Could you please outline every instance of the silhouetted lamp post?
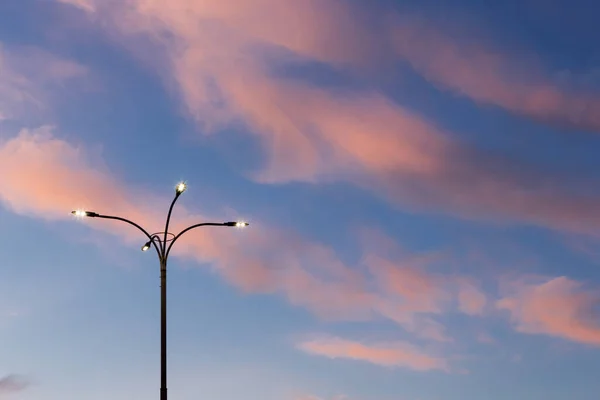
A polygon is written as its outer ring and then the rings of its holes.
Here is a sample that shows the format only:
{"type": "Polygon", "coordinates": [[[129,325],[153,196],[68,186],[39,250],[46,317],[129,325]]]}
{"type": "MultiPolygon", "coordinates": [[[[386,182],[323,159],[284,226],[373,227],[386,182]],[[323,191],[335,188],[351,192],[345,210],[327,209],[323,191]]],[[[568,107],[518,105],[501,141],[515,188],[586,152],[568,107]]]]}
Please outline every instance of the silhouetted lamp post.
{"type": "Polygon", "coordinates": [[[109,219],[121,221],[136,227],[149,239],[142,247],[142,251],[148,251],[153,245],[157,252],[160,264],[161,294],[161,377],[160,400],[167,400],[167,318],[166,295],[166,280],[167,260],[172,247],[177,240],[185,233],[195,228],[206,226],[243,227],[250,225],[245,222],[202,223],[195,224],[188,227],[175,235],[168,232],[172,210],[178,198],[187,188],[186,184],[182,182],[177,185],[175,189],[175,197],[170,206],[166,220],[164,232],[149,234],[146,230],[136,223],[124,218],[99,214],[97,212],[77,210],[71,213],[78,217],[85,217],[109,219]]]}

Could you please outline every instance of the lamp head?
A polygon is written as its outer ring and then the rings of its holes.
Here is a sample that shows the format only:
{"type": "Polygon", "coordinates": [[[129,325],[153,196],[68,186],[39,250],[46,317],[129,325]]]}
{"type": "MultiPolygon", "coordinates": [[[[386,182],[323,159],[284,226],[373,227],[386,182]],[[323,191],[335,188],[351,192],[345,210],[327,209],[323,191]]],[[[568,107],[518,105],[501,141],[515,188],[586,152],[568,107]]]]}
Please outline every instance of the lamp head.
{"type": "Polygon", "coordinates": [[[151,241],[150,241],[146,243],[142,246],[141,250],[145,252],[146,251],[150,249],[151,245],[151,241]]]}
{"type": "Polygon", "coordinates": [[[181,182],[177,184],[175,190],[178,195],[183,193],[187,188],[187,186],[185,182],[181,182]]]}
{"type": "Polygon", "coordinates": [[[100,214],[95,213],[95,212],[79,210],[73,210],[75,211],[70,212],[77,217],[96,217],[100,214]]]}
{"type": "Polygon", "coordinates": [[[245,227],[249,225],[250,224],[246,222],[242,222],[240,221],[238,222],[225,222],[224,224],[225,226],[238,227],[240,228],[245,227]]]}

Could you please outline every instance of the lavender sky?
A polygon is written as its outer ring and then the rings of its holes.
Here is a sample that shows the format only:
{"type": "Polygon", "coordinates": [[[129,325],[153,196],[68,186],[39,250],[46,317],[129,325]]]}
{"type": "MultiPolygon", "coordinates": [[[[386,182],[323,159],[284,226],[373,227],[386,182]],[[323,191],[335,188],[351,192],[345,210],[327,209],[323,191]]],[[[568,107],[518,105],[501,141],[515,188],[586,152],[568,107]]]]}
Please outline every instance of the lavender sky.
{"type": "Polygon", "coordinates": [[[596,2],[591,0],[405,0],[1,0],[0,9],[0,400],[121,400],[157,398],[159,386],[159,270],[156,255],[139,251],[145,241],[135,229],[112,221],[74,219],[70,210],[84,209],[131,218],[153,232],[160,231],[176,183],[183,179],[189,184],[174,213],[173,232],[195,222],[247,220],[249,229],[197,229],[178,242],[169,264],[169,393],[173,400],[596,400],[600,389],[600,52],[596,2]]]}

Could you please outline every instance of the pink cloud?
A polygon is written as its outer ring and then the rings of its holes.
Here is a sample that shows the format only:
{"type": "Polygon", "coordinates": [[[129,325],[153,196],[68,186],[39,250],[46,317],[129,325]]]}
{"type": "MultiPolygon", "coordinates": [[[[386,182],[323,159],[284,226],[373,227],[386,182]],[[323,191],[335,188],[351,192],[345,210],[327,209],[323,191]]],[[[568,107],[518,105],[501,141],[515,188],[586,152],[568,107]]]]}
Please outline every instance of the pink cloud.
{"type": "MultiPolygon", "coordinates": [[[[235,285],[250,292],[284,292],[292,303],[304,306],[324,315],[342,315],[348,317],[369,313],[368,304],[371,295],[364,291],[362,278],[338,260],[333,251],[323,246],[308,242],[290,232],[281,232],[275,227],[254,226],[241,236],[232,230],[198,230],[191,232],[179,242],[174,254],[194,258],[201,262],[213,262],[220,273],[235,285]],[[235,253],[230,248],[240,248],[235,253]]],[[[70,218],[70,210],[77,208],[91,209],[110,215],[125,215],[153,232],[160,230],[163,218],[162,208],[169,201],[138,190],[112,178],[98,156],[53,136],[52,128],[44,127],[36,130],[22,130],[18,136],[0,144],[0,169],[6,172],[0,176],[0,200],[11,210],[20,214],[54,220],[70,218]]],[[[136,230],[126,225],[100,220],[89,220],[90,226],[119,234],[130,242],[137,243],[144,240],[136,230]]],[[[181,229],[186,223],[210,219],[190,212],[180,205],[180,217],[174,223],[173,230],[181,229]]]]}
{"type": "Polygon", "coordinates": [[[348,359],[364,361],[374,364],[390,367],[399,367],[412,369],[418,371],[426,371],[437,370],[448,371],[449,367],[445,359],[430,355],[406,343],[399,342],[388,344],[364,344],[359,342],[333,337],[302,342],[298,344],[299,349],[311,354],[334,358],[348,359]]]}
{"type": "MultiPolygon", "coordinates": [[[[253,225],[252,229],[239,236],[235,231],[205,230],[195,231],[178,243],[175,255],[192,258],[202,263],[211,263],[216,271],[232,284],[251,293],[277,293],[283,295],[293,304],[304,307],[324,318],[363,321],[381,318],[391,319],[419,338],[441,341],[450,340],[443,325],[433,319],[436,315],[459,311],[469,314],[480,314],[485,304],[485,296],[474,283],[461,276],[433,273],[428,268],[432,255],[410,255],[397,248],[391,239],[378,234],[364,244],[363,269],[350,267],[340,262],[332,250],[276,228],[253,225]]],[[[54,220],[70,218],[69,210],[80,207],[117,215],[126,215],[152,230],[159,230],[163,214],[155,214],[167,201],[115,180],[97,155],[54,137],[51,128],[46,127],[31,131],[24,130],[17,136],[0,144],[0,169],[5,172],[0,177],[0,199],[8,208],[20,214],[54,220]]],[[[509,311],[517,329],[522,332],[546,334],[592,344],[600,344],[600,328],[591,318],[592,306],[597,298],[594,293],[583,291],[579,284],[563,277],[540,284],[523,284],[514,286],[511,293],[497,303],[498,307],[509,311]]],[[[137,231],[118,224],[91,221],[89,226],[119,235],[129,243],[137,245],[143,240],[137,231]]],[[[210,219],[181,208],[182,212],[175,225],[174,231],[193,221],[210,219]]]]}
{"type": "MultiPolygon", "coordinates": [[[[586,231],[597,225],[600,208],[594,197],[586,198],[563,189],[560,183],[542,179],[542,171],[537,172],[524,164],[519,174],[498,167],[513,161],[486,159],[449,143],[444,132],[379,95],[372,93],[354,94],[328,91],[305,85],[268,78],[255,71],[242,69],[234,75],[218,77],[223,96],[231,114],[246,124],[257,134],[267,150],[267,160],[263,170],[254,177],[259,181],[269,183],[293,181],[324,182],[341,179],[350,181],[379,193],[398,205],[429,211],[435,210],[468,217],[522,221],[560,229],[586,231]]],[[[201,71],[201,66],[182,62],[189,78],[182,78],[181,87],[185,88],[187,104],[195,109],[202,120],[211,112],[203,110],[204,102],[188,92],[198,88],[193,71],[201,71]]]]}
{"type": "Polygon", "coordinates": [[[446,311],[452,297],[447,286],[434,275],[427,272],[423,265],[410,265],[414,260],[408,259],[391,261],[374,255],[367,255],[364,261],[384,295],[377,299],[376,308],[384,316],[404,326],[407,330],[415,333],[420,337],[441,341],[450,341],[451,339],[446,335],[444,326],[431,319],[431,315],[440,314],[446,311]]]}
{"type": "MultiPolygon", "coordinates": [[[[290,232],[282,232],[271,226],[268,230],[261,230],[244,239],[243,243],[230,244],[223,236],[219,236],[214,248],[187,247],[187,241],[183,241],[177,254],[198,258],[197,253],[203,254],[199,261],[210,260],[228,281],[248,292],[278,293],[284,296],[293,304],[307,308],[320,317],[330,320],[365,321],[384,318],[393,321],[410,333],[422,339],[446,342],[453,340],[446,334],[444,326],[432,318],[450,312],[464,312],[472,315],[471,310],[464,311],[458,304],[459,293],[462,289],[464,278],[458,276],[435,274],[429,272],[426,265],[416,265],[421,261],[418,256],[406,255],[402,258],[386,259],[375,254],[372,249],[366,248],[361,268],[348,266],[340,262],[333,251],[325,246],[317,245],[296,237],[290,232]],[[240,252],[233,252],[217,247],[222,244],[228,248],[240,245],[240,252]]],[[[194,243],[205,242],[211,239],[194,237],[194,243]]],[[[197,235],[213,235],[206,231],[197,235]]]]}
{"type": "Polygon", "coordinates": [[[459,308],[463,313],[470,315],[482,315],[487,304],[487,296],[476,286],[469,282],[465,281],[461,282],[458,296],[459,308]]]}
{"type": "Polygon", "coordinates": [[[600,303],[600,291],[586,290],[582,284],[564,277],[560,277],[536,283],[522,282],[516,282],[509,285],[508,295],[497,302],[497,308],[508,311],[517,331],[530,334],[543,334],[561,338],[576,342],[600,346],[600,325],[598,321],[596,309],[600,303]]]}
{"type": "MultiPolygon", "coordinates": [[[[214,0],[199,3],[183,0],[164,2],[153,0],[133,0],[125,3],[96,4],[99,12],[112,17],[116,27],[132,42],[141,34],[153,38],[166,57],[160,71],[168,70],[165,81],[175,85],[190,115],[196,119],[204,133],[235,125],[256,136],[265,150],[265,163],[252,177],[259,182],[276,183],[293,181],[322,182],[345,180],[373,191],[401,207],[428,212],[441,212],[462,217],[528,223],[569,231],[590,232],[600,224],[600,196],[585,194],[587,188],[566,188],[560,179],[548,179],[547,174],[523,163],[513,170],[506,166],[519,164],[515,160],[499,159],[454,143],[445,131],[421,116],[402,107],[376,91],[350,91],[317,87],[301,80],[281,77],[273,73],[273,59],[283,65],[304,60],[324,62],[337,69],[359,69],[367,55],[378,51],[382,38],[375,38],[353,8],[339,2],[306,0],[294,2],[239,0],[225,3],[214,0]]],[[[474,58],[477,69],[461,80],[484,73],[494,77],[495,57],[474,58]]],[[[545,109],[546,89],[526,100],[530,108],[545,109]]],[[[508,90],[511,86],[494,80],[494,90],[508,90]]],[[[398,29],[418,29],[404,23],[398,29]]],[[[449,56],[448,64],[451,68],[456,59],[449,56]]],[[[373,54],[371,60],[378,60],[379,55],[373,54]]],[[[402,40],[395,44],[402,50],[402,40]]]]}
{"type": "Polygon", "coordinates": [[[600,130],[600,93],[580,91],[567,88],[557,82],[538,63],[513,57],[505,51],[483,42],[480,35],[463,35],[460,39],[439,29],[439,25],[412,16],[408,17],[399,17],[394,29],[394,42],[397,54],[406,59],[415,70],[439,86],[450,89],[477,102],[495,105],[516,113],[551,122],[557,122],[596,131],[600,130]]]}
{"type": "MultiPolygon", "coordinates": [[[[249,292],[285,292],[292,303],[305,306],[325,315],[365,316],[371,313],[372,294],[365,291],[363,277],[337,260],[334,252],[326,247],[308,242],[290,232],[281,232],[275,227],[266,228],[257,225],[242,236],[231,231],[207,230],[193,231],[179,242],[175,254],[192,257],[202,262],[217,262],[217,268],[229,281],[249,292]],[[239,247],[241,251],[231,252],[231,247],[239,247]]],[[[18,136],[0,144],[0,169],[6,172],[0,176],[0,201],[16,213],[52,220],[69,218],[72,208],[85,208],[108,214],[125,215],[150,229],[160,230],[163,213],[157,213],[168,201],[137,190],[113,179],[98,156],[94,157],[90,152],[54,137],[51,126],[34,130],[22,130],[18,136]]],[[[124,235],[129,240],[143,240],[135,230],[127,226],[94,220],[89,222],[91,226],[124,235]]],[[[191,213],[180,206],[182,216],[174,224],[174,231],[192,220],[206,220],[207,218],[191,213]]]]}
{"type": "Polygon", "coordinates": [[[109,177],[101,163],[93,163],[88,160],[92,155],[86,152],[84,148],[74,146],[53,136],[53,128],[48,126],[33,130],[23,129],[18,136],[1,143],[0,152],[0,169],[4,171],[0,178],[0,200],[16,213],[54,220],[65,218],[74,207],[87,207],[102,206],[109,213],[117,210],[121,210],[144,222],[149,221],[145,213],[131,203],[127,196],[127,192],[109,177]]]}
{"type": "MultiPolygon", "coordinates": [[[[372,59],[378,46],[379,36],[373,35],[365,24],[358,24],[356,19],[360,14],[361,10],[355,8],[349,3],[327,0],[310,0],[288,1],[266,0],[234,0],[227,2],[208,0],[201,3],[191,0],[175,0],[167,4],[159,0],[136,0],[125,3],[127,7],[116,10],[127,11],[126,15],[113,13],[121,27],[131,31],[140,30],[144,31],[151,30],[157,33],[174,32],[178,38],[184,38],[194,44],[208,45],[205,53],[193,52],[209,66],[216,66],[221,61],[225,61],[231,57],[228,53],[232,45],[240,49],[250,45],[269,46],[286,50],[307,58],[331,63],[359,65],[372,59]],[[219,39],[224,40],[225,49],[219,51],[212,42],[212,35],[219,35],[219,39]]],[[[103,8],[110,13],[116,9],[103,8]]],[[[191,49],[181,49],[184,54],[191,49]]],[[[103,2],[96,2],[99,9],[103,2]]],[[[237,61],[245,61],[243,55],[237,61]]]]}
{"type": "Polygon", "coordinates": [[[171,39],[165,43],[173,59],[175,78],[183,90],[192,113],[198,112],[199,98],[210,107],[209,97],[221,92],[222,78],[215,75],[234,75],[243,68],[263,63],[265,47],[284,49],[297,56],[332,64],[338,68],[362,69],[375,66],[377,62],[393,60],[385,54],[395,51],[397,57],[404,58],[420,73],[433,82],[481,102],[495,105],[536,118],[561,121],[598,130],[600,102],[598,94],[581,92],[560,87],[539,65],[528,60],[519,60],[471,37],[453,40],[448,33],[439,30],[439,24],[428,22],[413,15],[390,14],[388,18],[381,17],[381,29],[370,26],[360,17],[361,11],[349,3],[311,0],[292,1],[260,0],[235,0],[225,3],[214,0],[199,3],[188,0],[175,0],[166,4],[158,0],[134,0],[112,10],[90,0],[59,0],[87,9],[100,8],[111,13],[125,32],[145,32],[164,39],[165,32],[171,39]],[[214,44],[217,37],[220,44],[217,49],[214,44]],[[190,80],[196,81],[190,88],[190,80]]]}
{"type": "MultiPolygon", "coordinates": [[[[295,181],[322,182],[345,180],[375,191],[400,206],[473,218],[524,222],[578,232],[593,232],[600,224],[600,202],[597,195],[583,195],[525,164],[509,171],[506,162],[455,144],[442,128],[374,91],[350,91],[317,87],[306,82],[275,76],[270,61],[281,50],[280,62],[315,60],[339,69],[356,65],[374,55],[369,44],[371,39],[351,9],[332,1],[197,1],[132,0],[112,9],[100,2],[92,5],[111,16],[124,34],[146,34],[157,41],[166,54],[167,81],[175,84],[187,109],[206,132],[230,125],[239,126],[262,142],[268,161],[252,178],[268,184],[295,181]]],[[[175,254],[208,263],[230,283],[248,292],[279,293],[296,305],[305,307],[323,318],[353,320],[390,319],[418,337],[438,341],[452,340],[435,317],[450,311],[481,316],[487,304],[486,296],[475,284],[460,277],[431,273],[421,260],[409,257],[391,257],[367,248],[361,269],[342,264],[331,249],[272,227],[254,227],[249,232],[239,236],[219,231],[196,231],[180,242],[175,254]]],[[[0,176],[0,199],[16,212],[54,219],[64,218],[73,206],[94,208],[111,213],[128,215],[148,226],[158,226],[162,216],[154,214],[154,204],[162,204],[164,199],[122,190],[123,184],[112,178],[101,163],[90,163],[83,149],[52,137],[47,130],[25,131],[0,147],[0,170],[11,172],[0,176]]],[[[597,124],[593,113],[576,114],[583,103],[580,97],[564,106],[570,98],[545,81],[526,86],[504,80],[504,70],[513,66],[477,47],[469,57],[475,67],[465,66],[458,47],[427,31],[415,40],[439,50],[441,60],[431,60],[403,40],[423,27],[408,25],[398,27],[397,50],[428,78],[445,85],[451,85],[473,98],[537,117],[562,118],[573,123],[597,124]],[[457,75],[447,75],[435,66],[439,62],[457,75]]],[[[527,285],[496,304],[510,312],[518,331],[545,334],[597,345],[597,329],[588,318],[590,300],[564,278],[557,284],[527,285]],[[560,312],[550,314],[542,305],[551,301],[560,312]]],[[[443,365],[402,346],[366,345],[338,339],[313,343],[311,349],[331,357],[358,358],[375,363],[429,369],[444,369],[443,365]]],[[[117,233],[132,242],[140,239],[136,233],[121,227],[97,223],[93,225],[117,233]]],[[[179,224],[203,218],[186,210],[179,224]]]]}
{"type": "Polygon", "coordinates": [[[433,270],[433,266],[450,262],[451,258],[440,253],[415,254],[408,252],[390,238],[376,231],[364,230],[362,235],[365,254],[363,263],[372,276],[379,293],[383,294],[377,301],[376,308],[381,314],[403,326],[420,337],[443,342],[453,341],[446,333],[443,325],[435,321],[432,317],[450,312],[458,312],[473,316],[483,314],[488,299],[475,281],[459,274],[433,270]]]}
{"type": "MultiPolygon", "coordinates": [[[[325,319],[364,321],[379,318],[390,319],[415,335],[426,339],[449,341],[443,326],[431,318],[442,313],[459,311],[457,304],[463,278],[432,274],[427,269],[428,258],[406,254],[395,256],[383,253],[378,249],[365,246],[365,255],[361,266],[349,266],[341,262],[332,249],[309,241],[289,231],[255,224],[241,235],[237,231],[212,229],[192,231],[178,243],[173,254],[194,259],[201,263],[208,263],[230,283],[247,292],[280,294],[295,305],[304,307],[325,319]]],[[[15,213],[51,220],[70,219],[70,209],[83,208],[111,215],[125,215],[153,232],[161,229],[164,207],[170,200],[154,196],[113,178],[98,154],[56,138],[51,127],[43,127],[36,130],[24,130],[17,136],[0,144],[0,169],[6,172],[0,176],[0,201],[15,213]]],[[[136,230],[126,225],[100,220],[86,220],[90,227],[119,235],[129,243],[139,245],[144,239],[136,230]]],[[[181,205],[172,231],[199,220],[215,220],[192,212],[181,205]]],[[[394,242],[387,238],[393,251],[394,242]]]]}
{"type": "Polygon", "coordinates": [[[443,302],[446,295],[441,287],[434,277],[426,272],[424,268],[420,268],[417,266],[403,266],[402,262],[398,263],[370,255],[368,255],[365,261],[378,282],[385,292],[392,296],[398,296],[405,300],[406,308],[411,311],[420,312],[440,312],[439,303],[443,302]]]}

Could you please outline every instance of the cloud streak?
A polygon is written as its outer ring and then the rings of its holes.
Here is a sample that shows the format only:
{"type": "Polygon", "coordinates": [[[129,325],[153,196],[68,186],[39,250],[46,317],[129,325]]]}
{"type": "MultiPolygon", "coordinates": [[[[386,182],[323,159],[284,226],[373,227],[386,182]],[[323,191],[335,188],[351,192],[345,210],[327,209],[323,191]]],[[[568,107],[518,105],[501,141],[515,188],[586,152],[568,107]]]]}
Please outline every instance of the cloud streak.
{"type": "Polygon", "coordinates": [[[600,325],[598,318],[598,308],[600,304],[600,291],[586,289],[583,284],[564,277],[558,277],[537,282],[519,281],[511,283],[506,290],[510,293],[496,303],[498,308],[509,312],[512,321],[517,331],[529,334],[544,334],[594,346],[600,346],[600,325]]]}
{"type": "Polygon", "coordinates": [[[299,349],[310,354],[322,356],[334,359],[340,358],[363,361],[382,366],[391,367],[399,367],[411,369],[417,371],[424,371],[439,370],[448,372],[449,368],[446,360],[429,355],[414,347],[406,343],[399,342],[388,344],[365,344],[358,342],[334,337],[307,341],[298,344],[299,349]]]}
{"type": "MultiPolygon", "coordinates": [[[[247,292],[281,294],[293,304],[304,307],[326,319],[364,321],[382,318],[392,320],[418,338],[446,342],[451,340],[435,317],[454,311],[476,316],[484,313],[488,299],[475,283],[463,276],[434,273],[429,270],[432,256],[407,254],[397,247],[391,239],[373,231],[364,234],[362,265],[351,267],[341,262],[332,249],[306,240],[291,232],[272,227],[255,226],[241,235],[228,231],[193,231],[179,242],[174,254],[210,264],[229,282],[247,292]],[[240,248],[232,253],[230,248],[240,248]]],[[[147,227],[160,226],[163,217],[155,212],[166,200],[128,186],[128,190],[123,190],[124,184],[114,179],[99,157],[55,137],[50,126],[31,131],[25,129],[17,136],[0,144],[0,170],[5,171],[0,177],[0,198],[7,207],[19,214],[53,220],[70,218],[69,210],[78,207],[95,209],[107,214],[125,215],[147,227]]],[[[518,331],[556,336],[583,343],[600,344],[600,330],[591,318],[592,306],[597,299],[593,292],[585,292],[578,283],[561,277],[547,282],[512,286],[512,291],[497,303],[498,307],[509,311],[518,331]]],[[[138,245],[143,238],[131,227],[94,220],[91,227],[120,235],[129,243],[138,245]]],[[[211,220],[182,207],[182,217],[175,222],[174,231],[197,220],[211,220]]]]}
{"type": "Polygon", "coordinates": [[[61,3],[62,3],[76,7],[87,12],[95,12],[96,10],[94,3],[90,0],[55,0],[61,3]]]}
{"type": "MultiPolygon", "coordinates": [[[[390,319],[417,336],[431,340],[448,341],[443,326],[433,320],[434,316],[449,312],[478,313],[486,297],[462,277],[449,275],[437,275],[429,272],[427,261],[410,254],[387,254],[365,244],[361,265],[351,266],[342,263],[332,249],[305,239],[292,232],[253,224],[253,228],[238,236],[235,231],[213,230],[196,230],[183,237],[174,250],[174,254],[210,264],[230,283],[247,292],[281,294],[293,304],[304,307],[326,319],[363,321],[381,318],[390,319]],[[470,303],[464,305],[465,292],[470,303]],[[232,253],[231,248],[240,249],[232,253]]],[[[69,211],[74,208],[90,209],[110,215],[124,215],[152,231],[159,230],[163,216],[155,211],[169,201],[135,189],[114,179],[99,156],[55,137],[52,127],[43,127],[36,130],[24,130],[17,136],[0,145],[0,169],[7,172],[0,176],[0,200],[10,209],[19,214],[53,220],[70,218],[69,211]]],[[[144,240],[136,230],[123,224],[92,220],[89,227],[121,235],[128,243],[137,244],[144,240]]],[[[174,222],[173,231],[200,220],[214,220],[181,207],[181,217],[174,222]]],[[[393,251],[394,242],[378,233],[370,242],[388,241],[393,251]]]]}
{"type": "Polygon", "coordinates": [[[71,83],[88,75],[88,69],[78,63],[58,57],[40,49],[31,47],[5,46],[0,41],[0,120],[31,118],[30,115],[34,113],[43,113],[47,108],[50,102],[66,83],[71,83]]]}
{"type": "MultiPolygon", "coordinates": [[[[434,273],[429,270],[431,255],[410,255],[398,248],[391,239],[373,231],[364,234],[362,265],[351,267],[341,262],[331,248],[313,243],[290,232],[258,225],[238,236],[235,231],[195,231],[179,242],[174,254],[209,264],[230,283],[247,292],[282,294],[293,304],[304,307],[326,319],[364,321],[380,318],[390,319],[418,338],[444,342],[450,341],[443,326],[434,318],[446,313],[461,312],[470,315],[482,315],[489,300],[474,282],[462,276],[434,273]],[[231,247],[241,251],[232,252],[231,247]]],[[[108,214],[125,215],[147,227],[160,226],[162,215],[155,214],[159,204],[167,204],[166,200],[128,186],[128,190],[123,190],[124,184],[113,178],[98,156],[94,157],[86,150],[56,138],[49,126],[32,131],[24,130],[17,136],[0,144],[0,170],[5,171],[0,177],[0,200],[10,209],[19,214],[53,220],[70,218],[69,210],[78,206],[99,210],[108,214]]],[[[542,334],[593,345],[600,345],[600,328],[594,318],[594,308],[598,303],[599,295],[597,291],[586,290],[580,283],[562,277],[539,282],[521,281],[509,285],[503,298],[495,304],[499,308],[508,311],[517,331],[530,334],[542,334]]],[[[390,360],[384,358],[381,347],[372,356],[361,347],[352,347],[346,341],[325,342],[323,352],[338,357],[362,354],[372,362],[403,363],[399,349],[390,360]]],[[[138,232],[127,226],[94,221],[90,227],[120,235],[129,243],[138,245],[143,240],[138,232]]],[[[211,220],[182,207],[182,216],[174,225],[175,232],[186,224],[199,220],[211,220]]]]}
{"type": "Polygon", "coordinates": [[[479,103],[494,105],[515,113],[530,117],[538,120],[597,132],[600,131],[600,93],[582,91],[559,83],[546,72],[539,62],[515,59],[505,52],[486,43],[472,35],[459,39],[438,28],[434,23],[415,16],[401,16],[394,26],[393,40],[397,54],[409,62],[414,69],[439,87],[450,89],[479,103]]]}
{"type": "MultiPolygon", "coordinates": [[[[255,136],[262,145],[267,160],[251,178],[262,183],[347,181],[372,191],[399,207],[426,212],[440,212],[465,218],[533,224],[555,229],[579,232],[594,232],[600,224],[600,194],[589,190],[590,184],[566,185],[572,176],[556,174],[551,177],[542,169],[523,161],[504,158],[455,142],[447,132],[422,116],[401,106],[376,90],[325,88],[305,79],[285,77],[286,67],[322,62],[338,72],[364,70],[364,60],[379,61],[381,47],[371,43],[386,43],[385,32],[372,33],[353,7],[341,2],[304,0],[295,2],[237,0],[227,3],[211,0],[200,3],[178,0],[167,3],[153,0],[132,0],[97,6],[99,15],[110,16],[124,38],[133,41],[141,35],[151,38],[166,56],[167,82],[174,83],[188,111],[204,132],[236,127],[255,136]]],[[[520,91],[517,85],[509,86],[495,76],[495,59],[474,54],[476,71],[464,75],[477,81],[468,84],[476,88],[482,87],[479,80],[504,90],[520,91]]],[[[403,48],[403,40],[422,27],[408,21],[395,24],[396,50],[419,66],[419,54],[403,48]]],[[[544,89],[535,89],[523,102],[541,110],[556,96],[544,89]]],[[[430,63],[447,67],[450,78],[463,66],[449,44],[449,62],[430,63]]],[[[421,40],[427,40],[432,34],[426,33],[421,40]]]]}

